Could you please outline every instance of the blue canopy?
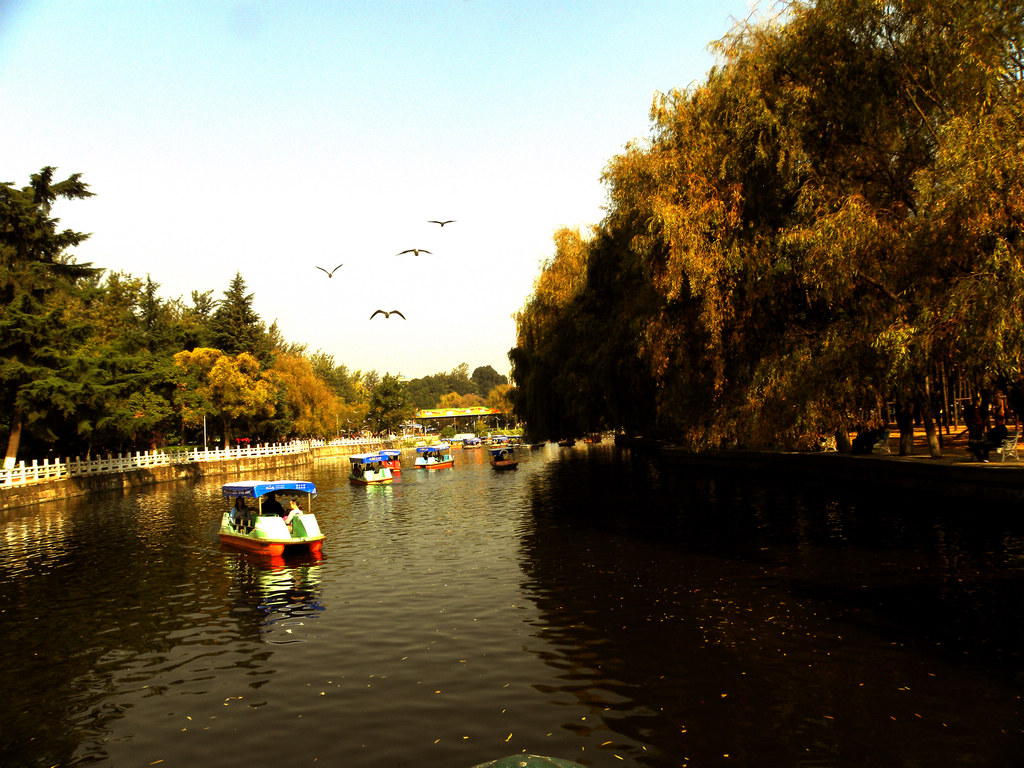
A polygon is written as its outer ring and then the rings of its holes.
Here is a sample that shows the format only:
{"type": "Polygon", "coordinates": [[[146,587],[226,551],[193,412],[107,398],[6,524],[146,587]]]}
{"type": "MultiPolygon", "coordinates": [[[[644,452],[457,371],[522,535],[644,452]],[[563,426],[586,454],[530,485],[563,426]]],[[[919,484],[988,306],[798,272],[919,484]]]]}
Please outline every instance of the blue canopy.
{"type": "Polygon", "coordinates": [[[491,454],[497,455],[504,454],[513,455],[514,451],[513,447],[509,445],[502,445],[504,446],[490,447],[488,449],[491,454]]]}
{"type": "Polygon", "coordinates": [[[390,459],[399,457],[401,454],[401,450],[397,449],[383,449],[378,452],[383,456],[390,459]]]}
{"type": "Polygon", "coordinates": [[[443,444],[427,446],[418,446],[416,449],[418,453],[423,453],[441,451],[445,451],[449,450],[450,446],[445,443],[443,444]]]}
{"type": "Polygon", "coordinates": [[[386,460],[384,456],[379,452],[374,452],[376,453],[354,454],[349,456],[350,462],[354,464],[359,463],[363,463],[382,462],[386,460]]]}
{"type": "Polygon", "coordinates": [[[481,439],[474,437],[466,438],[462,441],[464,445],[481,443],[481,439]]]}
{"type": "Polygon", "coordinates": [[[269,493],[288,491],[307,493],[316,495],[315,483],[308,481],[294,480],[260,481],[248,480],[250,481],[239,481],[222,485],[223,496],[230,499],[238,497],[257,498],[269,493]]]}

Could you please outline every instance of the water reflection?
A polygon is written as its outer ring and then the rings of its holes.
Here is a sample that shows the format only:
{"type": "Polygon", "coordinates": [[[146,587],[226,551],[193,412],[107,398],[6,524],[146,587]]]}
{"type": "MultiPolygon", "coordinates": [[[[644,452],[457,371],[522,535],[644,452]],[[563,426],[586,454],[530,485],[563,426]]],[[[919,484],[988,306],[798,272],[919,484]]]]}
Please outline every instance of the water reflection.
{"type": "Polygon", "coordinates": [[[533,649],[556,673],[557,681],[543,692],[584,706],[619,737],[619,752],[642,765],[669,765],[683,756],[697,764],[790,765],[943,765],[954,755],[985,765],[1011,765],[1021,746],[1021,716],[1015,682],[1023,682],[1020,648],[1024,616],[1020,607],[1019,523],[969,514],[942,499],[891,497],[809,488],[797,492],[768,478],[666,472],[644,458],[619,454],[602,463],[578,456],[558,468],[578,482],[536,477],[531,505],[538,524],[521,540],[523,587],[540,610],[543,644],[533,649]],[[591,473],[600,466],[621,474],[621,482],[599,484],[591,473]],[[649,749],[654,733],[661,753],[649,749]]]}
{"type": "Polygon", "coordinates": [[[316,513],[327,538],[322,560],[267,562],[220,548],[216,532],[223,505],[217,482],[175,485],[8,513],[0,537],[0,654],[7,697],[0,704],[0,765],[190,765],[216,760],[219,766],[321,764],[351,768],[468,766],[521,750],[564,757],[589,766],[778,765],[1010,765],[1021,754],[1020,673],[1023,524],[929,498],[877,498],[870,488],[848,494],[812,485],[795,490],[764,475],[683,473],[612,447],[524,450],[518,473],[495,473],[477,451],[443,472],[404,471],[402,481],[375,488],[348,484],[346,463],[318,464],[309,474],[317,485],[316,513]]]}
{"type": "Polygon", "coordinates": [[[309,624],[317,619],[325,608],[321,599],[321,577],[320,557],[314,554],[305,554],[298,557],[260,557],[250,553],[239,553],[225,558],[225,568],[232,578],[235,592],[235,616],[250,618],[255,632],[263,641],[273,644],[303,643],[307,633],[311,631],[309,624]]]}

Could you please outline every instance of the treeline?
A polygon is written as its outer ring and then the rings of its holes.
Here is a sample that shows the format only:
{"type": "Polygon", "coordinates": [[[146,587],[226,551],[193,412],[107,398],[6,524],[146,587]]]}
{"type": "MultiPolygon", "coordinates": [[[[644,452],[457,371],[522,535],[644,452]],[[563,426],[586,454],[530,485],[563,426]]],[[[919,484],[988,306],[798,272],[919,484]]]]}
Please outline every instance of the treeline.
{"type": "Polygon", "coordinates": [[[1021,358],[1024,347],[1022,216],[1024,212],[1023,6],[1003,0],[824,0],[789,3],[777,18],[743,23],[717,45],[721,62],[701,84],[654,98],[650,139],[628,145],[606,168],[607,215],[588,237],[566,229],[555,236],[555,250],[517,319],[517,345],[510,353],[516,412],[538,438],[571,435],[606,427],[677,440],[692,447],[802,445],[834,432],[842,449],[857,426],[893,418],[901,430],[901,452],[909,450],[913,422],[924,423],[933,454],[940,448],[936,420],[949,419],[955,385],[985,405],[1005,401],[1022,414],[1021,358]]]}
{"type": "Polygon", "coordinates": [[[79,173],[59,182],[49,166],[32,175],[29,187],[0,184],[0,440],[5,441],[7,464],[18,456],[39,457],[54,449],[60,455],[87,455],[94,450],[123,451],[202,442],[204,434],[227,445],[239,437],[268,442],[294,438],[394,431],[419,408],[434,407],[445,399],[473,397],[507,405],[507,381],[489,366],[477,369],[470,378],[465,363],[453,372],[405,382],[392,375],[350,370],[330,355],[285,340],[274,323],[268,327],[253,309],[253,299],[239,273],[217,299],[211,291],[193,291],[190,300],[160,298],[156,282],[75,262],[72,252],[88,235],[59,228],[51,208],[58,199],[75,200],[92,195],[79,173]]]}

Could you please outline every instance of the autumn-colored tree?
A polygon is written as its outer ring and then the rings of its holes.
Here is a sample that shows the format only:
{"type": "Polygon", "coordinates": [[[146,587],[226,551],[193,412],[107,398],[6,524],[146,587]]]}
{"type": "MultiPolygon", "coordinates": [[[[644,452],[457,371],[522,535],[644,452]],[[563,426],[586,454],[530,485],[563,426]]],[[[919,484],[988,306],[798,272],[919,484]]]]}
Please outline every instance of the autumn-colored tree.
{"type": "Polygon", "coordinates": [[[261,372],[259,361],[249,353],[243,352],[234,357],[221,356],[214,363],[207,378],[211,402],[220,414],[225,447],[229,447],[233,429],[239,426],[246,427],[251,432],[255,418],[273,416],[275,409],[275,388],[269,376],[261,372]]]}
{"type": "Polygon", "coordinates": [[[635,432],[667,435],[697,448],[729,443],[795,445],[804,436],[835,430],[841,439],[856,422],[885,417],[886,403],[895,402],[903,452],[908,451],[913,417],[922,417],[933,455],[940,452],[933,414],[937,390],[948,369],[1013,390],[1021,382],[1021,313],[1014,300],[1019,294],[1019,159],[1022,10],[1005,2],[872,3],[867,0],[792,2],[777,20],[743,22],[717,46],[723,60],[699,86],[655,97],[650,140],[631,144],[607,166],[608,214],[588,241],[556,234],[554,254],[517,319],[517,346],[511,352],[517,412],[540,435],[568,432],[598,418],[635,432]]]}
{"type": "Polygon", "coordinates": [[[251,432],[255,418],[272,416],[275,410],[276,390],[270,376],[261,372],[258,361],[246,352],[231,357],[216,349],[198,348],[191,351],[181,351],[173,357],[179,373],[179,387],[175,398],[183,423],[192,426],[202,425],[205,415],[213,415],[219,419],[224,447],[229,447],[235,429],[243,427],[251,432]]]}
{"type": "Polygon", "coordinates": [[[277,388],[277,400],[276,417],[280,426],[280,436],[289,435],[303,437],[332,435],[338,433],[342,401],[324,381],[316,375],[313,365],[307,358],[291,353],[279,353],[276,357],[273,368],[274,378],[277,388]]]}

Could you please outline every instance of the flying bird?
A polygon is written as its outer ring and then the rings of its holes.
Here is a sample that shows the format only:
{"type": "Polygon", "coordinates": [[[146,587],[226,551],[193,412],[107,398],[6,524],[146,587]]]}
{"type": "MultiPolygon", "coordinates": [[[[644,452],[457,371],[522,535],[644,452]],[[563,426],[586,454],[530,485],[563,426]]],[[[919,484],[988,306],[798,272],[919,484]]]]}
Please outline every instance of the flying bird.
{"type": "Polygon", "coordinates": [[[404,315],[400,311],[396,310],[391,310],[390,312],[378,309],[370,316],[370,320],[378,314],[383,314],[387,320],[392,314],[397,315],[403,319],[406,319],[404,315]]]}
{"type": "Polygon", "coordinates": [[[448,223],[454,223],[455,220],[446,220],[442,221],[434,220],[429,220],[428,223],[435,223],[437,224],[443,228],[444,225],[448,223]]]}
{"type": "Polygon", "coordinates": [[[430,254],[431,252],[424,249],[420,249],[415,248],[409,249],[400,252],[396,255],[401,255],[407,253],[412,253],[417,256],[421,253],[425,253],[430,254]]]}
{"type": "Polygon", "coordinates": [[[320,266],[316,266],[316,268],[324,272],[330,278],[332,277],[334,272],[344,264],[340,264],[333,269],[329,271],[320,266]]]}

